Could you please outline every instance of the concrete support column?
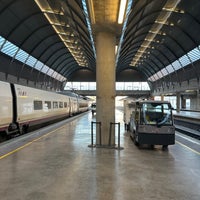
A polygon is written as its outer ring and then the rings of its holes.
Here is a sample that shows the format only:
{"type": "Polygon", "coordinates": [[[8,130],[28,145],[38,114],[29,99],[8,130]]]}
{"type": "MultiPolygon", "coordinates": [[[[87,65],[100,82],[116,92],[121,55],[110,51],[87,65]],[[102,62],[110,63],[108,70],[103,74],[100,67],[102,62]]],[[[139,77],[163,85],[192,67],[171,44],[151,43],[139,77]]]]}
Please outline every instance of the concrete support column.
{"type": "Polygon", "coordinates": [[[164,101],[164,95],[162,93],[161,97],[161,101],[164,101]]]}
{"type": "MultiPolygon", "coordinates": [[[[110,122],[115,122],[115,98],[116,94],[115,87],[115,35],[111,33],[107,32],[99,32],[96,36],[96,40],[97,62],[96,72],[97,88],[97,107],[96,118],[97,122],[101,122],[101,142],[102,146],[107,146],[109,142],[109,136],[110,122]]],[[[115,146],[115,134],[114,127],[113,125],[113,130],[111,136],[111,146],[115,146]]],[[[100,144],[99,131],[97,127],[96,138],[96,144],[98,145],[100,144]]]]}
{"type": "Polygon", "coordinates": [[[197,98],[196,106],[196,110],[200,110],[200,93],[198,88],[196,91],[196,100],[197,98]]]}
{"type": "Polygon", "coordinates": [[[181,96],[179,92],[176,94],[176,106],[177,112],[180,112],[180,108],[181,104],[180,106],[181,102],[181,96]]]}
{"type": "Polygon", "coordinates": [[[186,107],[186,100],[182,94],[181,99],[181,109],[185,109],[186,107]]]}

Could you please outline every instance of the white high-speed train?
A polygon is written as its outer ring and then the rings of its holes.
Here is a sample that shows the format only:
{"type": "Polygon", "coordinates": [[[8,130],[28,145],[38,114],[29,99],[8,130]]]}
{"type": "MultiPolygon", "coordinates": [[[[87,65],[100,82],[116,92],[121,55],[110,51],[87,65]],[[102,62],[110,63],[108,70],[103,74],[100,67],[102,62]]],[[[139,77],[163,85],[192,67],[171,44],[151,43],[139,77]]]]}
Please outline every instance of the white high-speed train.
{"type": "Polygon", "coordinates": [[[16,133],[24,133],[28,131],[28,128],[39,125],[51,122],[52,121],[68,117],[88,110],[88,100],[85,99],[76,95],[67,95],[46,91],[15,84],[0,81],[0,134],[4,134],[9,135],[16,133]]]}

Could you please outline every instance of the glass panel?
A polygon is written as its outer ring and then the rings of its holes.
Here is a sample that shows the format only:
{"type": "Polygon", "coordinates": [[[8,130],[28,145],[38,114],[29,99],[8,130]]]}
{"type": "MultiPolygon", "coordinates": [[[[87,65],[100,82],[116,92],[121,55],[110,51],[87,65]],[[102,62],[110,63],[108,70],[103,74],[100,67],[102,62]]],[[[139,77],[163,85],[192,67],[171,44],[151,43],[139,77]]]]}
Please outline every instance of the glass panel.
{"type": "Polygon", "coordinates": [[[177,70],[183,67],[181,65],[178,61],[179,60],[177,60],[171,64],[174,68],[176,70],[177,70]]]}
{"type": "Polygon", "coordinates": [[[163,75],[164,76],[168,75],[168,73],[166,69],[167,68],[164,68],[161,70],[163,75]]]}
{"type": "Polygon", "coordinates": [[[42,101],[36,100],[34,102],[34,110],[42,110],[42,101]]]}
{"type": "Polygon", "coordinates": [[[24,63],[25,63],[26,58],[27,60],[28,54],[26,52],[20,49],[15,57],[15,59],[16,59],[24,63]]]}
{"type": "Polygon", "coordinates": [[[61,77],[56,79],[60,81],[62,82],[68,80],[66,78],[61,75],[59,76],[61,77]]]}
{"type": "MultiPolygon", "coordinates": [[[[150,90],[149,86],[147,82],[116,82],[116,89],[119,90],[150,90]]],[[[69,90],[73,89],[78,90],[96,90],[96,82],[67,82],[67,84],[65,86],[65,90],[69,90]]]]}
{"type": "Polygon", "coordinates": [[[40,71],[44,65],[43,63],[38,60],[36,64],[35,65],[35,69],[39,70],[40,71]]]}
{"type": "Polygon", "coordinates": [[[171,65],[171,64],[167,66],[166,69],[168,72],[169,73],[175,72],[174,71],[174,70],[172,66],[171,65]]]}
{"type": "Polygon", "coordinates": [[[168,125],[172,125],[172,121],[171,108],[170,104],[166,103],[145,103],[142,105],[141,122],[142,124],[151,125],[164,126],[168,125]]]}
{"type": "Polygon", "coordinates": [[[59,102],[59,108],[63,108],[63,102],[59,102]]]}
{"type": "Polygon", "coordinates": [[[159,78],[159,79],[163,77],[162,72],[163,71],[159,71],[158,73],[157,71],[157,74],[159,78]]]}
{"type": "Polygon", "coordinates": [[[34,65],[37,61],[34,57],[30,56],[29,55],[28,61],[27,59],[26,64],[32,67],[34,66],[34,65]]]}
{"type": "Polygon", "coordinates": [[[189,56],[186,55],[182,56],[179,60],[183,66],[187,66],[187,65],[191,64],[191,62],[188,57],[189,56]]]}
{"type": "Polygon", "coordinates": [[[51,76],[54,78],[56,78],[56,77],[58,74],[55,70],[51,76]]]}
{"type": "Polygon", "coordinates": [[[41,68],[41,72],[45,73],[46,75],[46,73],[49,69],[49,67],[45,65],[44,65],[42,69],[41,68]]]}
{"type": "Polygon", "coordinates": [[[0,49],[2,45],[5,41],[5,39],[4,38],[0,36],[0,49]]]}
{"type": "Polygon", "coordinates": [[[42,73],[47,73],[48,70],[48,75],[53,76],[51,77],[55,78],[60,81],[64,81],[67,79],[61,75],[60,74],[56,72],[54,74],[54,70],[49,68],[49,67],[45,65],[41,62],[35,58],[18,47],[12,43],[8,41],[6,41],[1,35],[0,38],[0,44],[1,52],[2,52],[11,57],[13,57],[17,60],[28,65],[28,66],[33,67],[38,70],[44,72],[42,73]]]}
{"type": "Polygon", "coordinates": [[[6,41],[6,42],[3,46],[1,51],[6,54],[10,56],[11,57],[13,57],[17,51],[18,49],[19,48],[8,41],[6,41]]]}
{"type": "Polygon", "coordinates": [[[44,103],[44,107],[48,108],[47,109],[47,110],[50,109],[51,109],[51,101],[45,101],[44,103]]]}
{"type": "Polygon", "coordinates": [[[159,79],[158,75],[156,74],[158,73],[154,74],[154,79],[157,80],[159,79]]]}
{"type": "Polygon", "coordinates": [[[48,72],[47,73],[50,77],[53,73],[55,71],[49,68],[48,72]]]}
{"type": "Polygon", "coordinates": [[[200,52],[198,48],[196,48],[194,49],[188,53],[188,55],[192,62],[196,62],[195,61],[200,59],[200,52]]]}
{"type": "Polygon", "coordinates": [[[58,102],[53,101],[55,102],[53,102],[53,107],[54,109],[58,108],[58,102]]]}
{"type": "Polygon", "coordinates": [[[62,76],[61,75],[57,73],[55,78],[58,80],[62,81],[62,76]]]}
{"type": "Polygon", "coordinates": [[[149,81],[153,82],[154,81],[153,76],[152,76],[148,78],[148,82],[149,81]]]}

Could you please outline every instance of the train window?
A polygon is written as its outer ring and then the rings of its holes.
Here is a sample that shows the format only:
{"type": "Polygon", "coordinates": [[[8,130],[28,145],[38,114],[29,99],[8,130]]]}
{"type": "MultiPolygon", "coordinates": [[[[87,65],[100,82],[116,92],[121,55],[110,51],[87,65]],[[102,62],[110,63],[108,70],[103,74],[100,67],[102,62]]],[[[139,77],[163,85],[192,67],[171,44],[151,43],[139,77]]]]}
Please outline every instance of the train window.
{"type": "Polygon", "coordinates": [[[34,102],[34,110],[42,110],[42,101],[36,100],[34,102]]]}
{"type": "Polygon", "coordinates": [[[58,102],[53,102],[53,108],[58,108],[58,102]]]}
{"type": "Polygon", "coordinates": [[[49,109],[51,109],[51,101],[45,101],[45,106],[49,109]]]}
{"type": "Polygon", "coordinates": [[[64,102],[64,108],[68,107],[67,106],[67,102],[64,102]]]}
{"type": "Polygon", "coordinates": [[[59,102],[59,108],[63,108],[63,102],[59,102]]]}

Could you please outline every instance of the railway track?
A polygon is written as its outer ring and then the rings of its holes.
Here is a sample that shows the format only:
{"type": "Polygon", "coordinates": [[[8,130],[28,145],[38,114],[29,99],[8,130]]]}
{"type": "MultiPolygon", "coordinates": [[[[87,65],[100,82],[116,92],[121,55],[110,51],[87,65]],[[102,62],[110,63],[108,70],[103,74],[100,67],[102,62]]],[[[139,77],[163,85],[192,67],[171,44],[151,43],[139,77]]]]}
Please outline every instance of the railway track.
{"type": "Polygon", "coordinates": [[[190,118],[187,119],[186,117],[184,118],[182,117],[180,118],[176,116],[174,120],[176,131],[180,132],[184,134],[197,139],[200,140],[200,125],[198,122],[197,124],[197,119],[193,120],[190,118]]]}

